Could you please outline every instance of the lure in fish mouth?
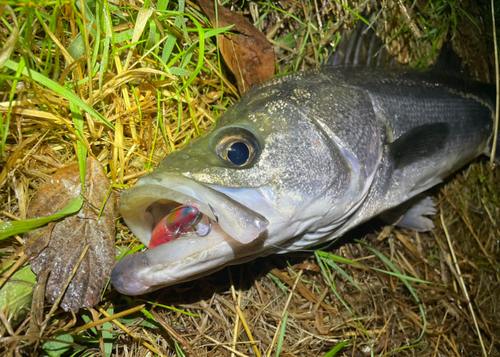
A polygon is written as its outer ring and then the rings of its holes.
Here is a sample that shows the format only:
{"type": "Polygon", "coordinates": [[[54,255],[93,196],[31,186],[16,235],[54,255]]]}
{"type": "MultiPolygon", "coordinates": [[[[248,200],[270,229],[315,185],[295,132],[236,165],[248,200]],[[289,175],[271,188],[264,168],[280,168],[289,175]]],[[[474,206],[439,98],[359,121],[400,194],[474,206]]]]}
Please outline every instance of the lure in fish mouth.
{"type": "Polygon", "coordinates": [[[230,259],[238,245],[244,245],[266,237],[268,222],[264,217],[211,188],[172,172],[150,175],[122,195],[120,202],[122,216],[130,228],[141,241],[153,248],[142,253],[125,256],[116,264],[112,275],[113,283],[118,290],[133,295],[141,294],[156,289],[160,286],[180,281],[193,269],[199,271],[205,255],[221,256],[220,263],[230,259]],[[163,244],[153,243],[151,239],[154,231],[159,231],[167,215],[177,213],[179,208],[187,207],[196,212],[196,219],[182,230],[173,231],[174,235],[163,244]]]}

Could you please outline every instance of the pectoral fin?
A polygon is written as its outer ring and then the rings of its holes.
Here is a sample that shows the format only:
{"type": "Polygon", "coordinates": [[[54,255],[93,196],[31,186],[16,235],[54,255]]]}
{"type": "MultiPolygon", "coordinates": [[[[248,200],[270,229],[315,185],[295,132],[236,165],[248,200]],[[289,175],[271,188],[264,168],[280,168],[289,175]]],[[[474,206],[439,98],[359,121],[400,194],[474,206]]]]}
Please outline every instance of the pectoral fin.
{"type": "Polygon", "coordinates": [[[435,204],[432,198],[421,195],[415,197],[392,209],[385,212],[380,215],[381,218],[391,224],[421,232],[425,232],[435,227],[431,219],[424,216],[429,215],[434,215],[436,212],[435,204]]]}
{"type": "Polygon", "coordinates": [[[450,131],[449,124],[445,123],[437,123],[433,124],[425,124],[415,128],[402,135],[396,140],[389,144],[389,150],[393,159],[395,169],[400,169],[414,163],[430,157],[443,148],[450,131]]]}

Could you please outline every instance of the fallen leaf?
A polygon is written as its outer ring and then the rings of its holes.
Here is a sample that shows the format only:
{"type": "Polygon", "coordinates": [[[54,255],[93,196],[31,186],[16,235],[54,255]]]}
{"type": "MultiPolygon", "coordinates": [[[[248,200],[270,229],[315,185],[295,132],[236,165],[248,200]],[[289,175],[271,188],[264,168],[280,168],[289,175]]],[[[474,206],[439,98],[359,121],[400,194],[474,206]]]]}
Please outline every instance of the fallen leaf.
{"type": "Polygon", "coordinates": [[[255,86],[261,83],[274,75],[275,69],[275,62],[274,51],[264,34],[257,29],[253,24],[244,17],[218,5],[217,12],[218,21],[216,21],[214,4],[218,4],[212,0],[198,0],[199,4],[214,26],[220,28],[235,25],[229,30],[236,35],[229,34],[219,35],[219,42],[221,54],[229,68],[235,76],[240,94],[243,94],[255,86]]]}
{"type": "MultiPolygon", "coordinates": [[[[35,239],[37,240],[27,249],[26,253],[31,255],[31,269],[39,276],[50,272],[46,287],[45,296],[50,303],[55,303],[85,247],[89,244],[89,249],[67,289],[61,302],[61,307],[66,311],[72,308],[75,312],[82,307],[92,307],[100,301],[100,294],[110,275],[115,259],[114,249],[115,223],[117,214],[115,194],[110,195],[98,221],[98,214],[110,184],[102,167],[98,161],[88,157],[86,171],[84,196],[85,202],[78,214],[66,218],[47,227],[42,227],[24,235],[25,244],[35,239]]],[[[58,170],[51,180],[44,183],[30,205],[27,216],[33,218],[49,216],[63,208],[80,194],[81,182],[78,164],[73,164],[58,170]]]]}
{"type": "MultiPolygon", "coordinates": [[[[27,266],[25,266],[14,273],[2,287],[0,290],[0,308],[6,316],[8,321],[13,329],[16,329],[19,324],[24,320],[30,309],[35,281],[35,276],[27,266]]],[[[5,337],[5,326],[0,323],[0,337],[5,337]]]]}

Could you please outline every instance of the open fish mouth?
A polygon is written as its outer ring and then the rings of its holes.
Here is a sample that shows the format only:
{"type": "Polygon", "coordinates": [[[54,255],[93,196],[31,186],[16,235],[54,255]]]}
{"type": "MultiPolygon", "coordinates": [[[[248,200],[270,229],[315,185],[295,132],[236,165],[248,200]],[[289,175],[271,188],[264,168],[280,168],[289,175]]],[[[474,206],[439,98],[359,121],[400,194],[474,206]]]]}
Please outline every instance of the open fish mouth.
{"type": "Polygon", "coordinates": [[[231,260],[233,257],[232,246],[251,243],[265,233],[269,222],[259,214],[225,195],[213,189],[174,172],[155,172],[143,177],[134,187],[124,192],[120,200],[120,211],[127,225],[141,242],[149,246],[154,227],[175,208],[185,204],[196,207],[203,216],[196,226],[197,234],[193,228],[185,232],[177,238],[141,253],[127,255],[118,261],[112,272],[112,282],[119,291],[133,296],[157,289],[170,284],[190,279],[212,269],[214,265],[224,264],[224,260],[231,260]]]}

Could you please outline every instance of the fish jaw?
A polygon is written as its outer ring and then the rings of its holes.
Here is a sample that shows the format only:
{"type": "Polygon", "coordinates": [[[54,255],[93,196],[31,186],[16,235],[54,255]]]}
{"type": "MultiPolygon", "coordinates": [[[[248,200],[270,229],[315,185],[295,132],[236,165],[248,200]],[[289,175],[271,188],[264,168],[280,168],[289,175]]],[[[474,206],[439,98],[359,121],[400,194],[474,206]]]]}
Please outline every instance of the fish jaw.
{"type": "Polygon", "coordinates": [[[138,295],[150,292],[166,286],[195,278],[197,274],[206,274],[205,272],[224,264],[226,261],[234,258],[234,253],[226,236],[219,234],[205,239],[196,238],[192,239],[186,237],[178,239],[140,253],[128,255],[119,260],[113,269],[111,279],[116,289],[122,293],[129,295],[138,295]]]}
{"type": "Polygon", "coordinates": [[[120,292],[131,295],[143,294],[180,281],[189,280],[216,268],[244,255],[245,249],[248,245],[255,246],[258,252],[262,242],[267,237],[269,221],[260,214],[213,189],[176,173],[164,173],[153,173],[142,178],[135,187],[124,192],[120,201],[120,210],[125,222],[141,242],[148,246],[154,226],[161,218],[177,206],[188,204],[196,207],[212,221],[210,233],[206,236],[200,237],[193,233],[140,253],[128,255],[118,261],[112,272],[112,282],[120,292]]]}

